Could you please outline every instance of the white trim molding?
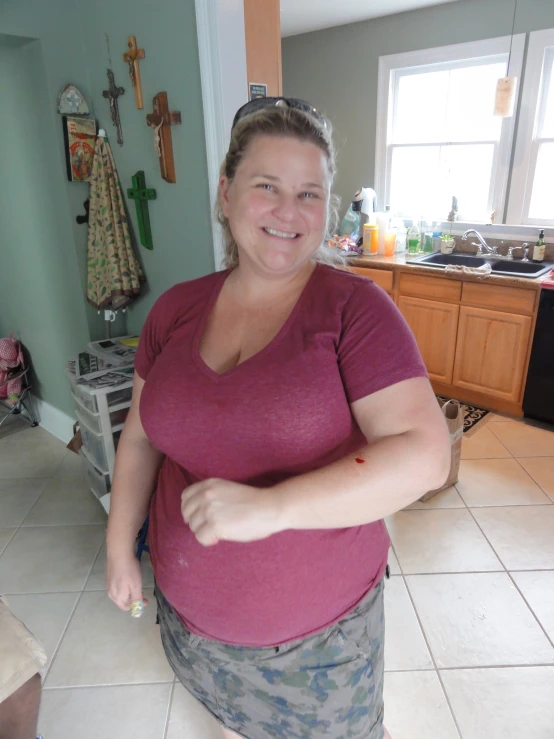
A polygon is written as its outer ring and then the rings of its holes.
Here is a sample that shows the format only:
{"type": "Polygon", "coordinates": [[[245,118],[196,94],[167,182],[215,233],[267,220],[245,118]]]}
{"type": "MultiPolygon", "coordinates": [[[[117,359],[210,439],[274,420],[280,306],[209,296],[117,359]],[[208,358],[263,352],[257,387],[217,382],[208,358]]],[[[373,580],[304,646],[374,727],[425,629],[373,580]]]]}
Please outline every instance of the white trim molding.
{"type": "MultiPolygon", "coordinates": [[[[220,165],[226,153],[234,114],[247,100],[246,48],[245,41],[243,0],[195,0],[198,43],[204,116],[206,151],[210,198],[213,210],[217,196],[220,165]]],[[[212,227],[214,255],[216,271],[223,267],[223,241],[221,229],[212,212],[212,227]]]]}
{"type": "MultiPolygon", "coordinates": [[[[382,56],[379,60],[376,132],[375,168],[374,180],[379,209],[383,209],[390,189],[390,177],[388,157],[388,145],[392,137],[392,117],[394,102],[394,73],[406,70],[415,72],[433,66],[438,69],[443,65],[450,66],[454,63],[468,63],[476,64],[480,60],[502,55],[507,56],[510,49],[510,36],[496,38],[382,56]]],[[[515,123],[515,116],[503,119],[501,136],[497,148],[497,153],[491,190],[491,207],[500,215],[504,213],[509,167],[515,123]]],[[[508,75],[518,77],[516,97],[519,93],[519,87],[525,42],[525,34],[514,35],[508,75]]],[[[479,115],[479,111],[475,111],[475,115],[479,115]]]]}
{"type": "Polygon", "coordinates": [[[73,436],[73,427],[75,420],[65,413],[56,407],[38,397],[33,395],[32,400],[34,408],[40,419],[39,425],[67,445],[73,436]]]}
{"type": "Polygon", "coordinates": [[[541,91],[541,80],[546,51],[550,47],[554,47],[554,29],[547,29],[530,33],[521,103],[516,145],[512,169],[512,178],[507,213],[507,223],[521,224],[554,225],[554,212],[552,220],[538,221],[528,218],[537,152],[534,142],[541,91]]]}

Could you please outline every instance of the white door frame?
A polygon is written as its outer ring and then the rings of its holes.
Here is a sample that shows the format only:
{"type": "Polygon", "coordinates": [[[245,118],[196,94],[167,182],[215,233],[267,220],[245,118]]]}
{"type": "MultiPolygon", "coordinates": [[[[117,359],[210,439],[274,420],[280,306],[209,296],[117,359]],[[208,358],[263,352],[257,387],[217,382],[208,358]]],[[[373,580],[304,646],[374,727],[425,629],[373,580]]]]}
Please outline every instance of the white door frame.
{"type": "MultiPolygon", "coordinates": [[[[247,102],[247,82],[243,0],[195,0],[198,43],[204,116],[206,150],[210,200],[212,207],[216,200],[220,165],[227,150],[233,117],[240,106],[247,102]]],[[[223,268],[223,242],[221,230],[212,213],[211,217],[215,265],[216,271],[223,268]]]]}

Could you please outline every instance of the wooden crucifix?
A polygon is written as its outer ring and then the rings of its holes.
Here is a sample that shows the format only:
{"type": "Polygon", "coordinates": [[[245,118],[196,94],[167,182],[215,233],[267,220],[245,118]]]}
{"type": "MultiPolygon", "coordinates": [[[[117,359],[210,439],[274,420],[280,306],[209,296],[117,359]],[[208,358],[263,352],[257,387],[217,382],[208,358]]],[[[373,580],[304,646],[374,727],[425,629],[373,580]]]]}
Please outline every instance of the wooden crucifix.
{"type": "Polygon", "coordinates": [[[161,176],[166,181],[170,183],[176,183],[175,168],[173,154],[171,126],[181,123],[181,115],[180,111],[169,111],[167,92],[163,91],[155,95],[153,99],[153,113],[146,115],[147,125],[154,129],[154,144],[160,163],[161,176]]]}
{"type": "Polygon", "coordinates": [[[139,60],[144,59],[145,55],[144,49],[137,48],[136,37],[131,35],[128,39],[128,45],[129,51],[123,54],[123,59],[129,66],[129,75],[135,91],[136,109],[144,109],[143,97],[140,73],[139,60]]]}
{"type": "Polygon", "coordinates": [[[110,112],[113,125],[116,126],[117,132],[117,142],[121,147],[123,144],[123,137],[118,105],[118,97],[126,92],[123,87],[118,87],[115,83],[114,75],[112,69],[107,69],[107,74],[109,82],[109,89],[102,92],[103,96],[109,100],[110,112]]]}
{"type": "Polygon", "coordinates": [[[153,246],[151,228],[148,207],[148,200],[156,199],[157,196],[156,189],[146,188],[144,171],[138,171],[132,178],[132,183],[133,187],[127,190],[128,197],[135,200],[136,210],[141,244],[146,248],[152,250],[153,246]]]}

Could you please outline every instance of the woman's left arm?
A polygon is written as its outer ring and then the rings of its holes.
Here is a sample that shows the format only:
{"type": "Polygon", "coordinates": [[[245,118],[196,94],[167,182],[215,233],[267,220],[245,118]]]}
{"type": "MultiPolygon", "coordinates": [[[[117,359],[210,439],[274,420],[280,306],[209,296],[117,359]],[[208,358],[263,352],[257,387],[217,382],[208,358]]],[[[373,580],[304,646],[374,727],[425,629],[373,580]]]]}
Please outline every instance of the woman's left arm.
{"type": "Polygon", "coordinates": [[[342,528],[370,523],[395,512],[409,504],[429,490],[440,486],[447,479],[450,463],[450,448],[447,427],[427,378],[415,378],[400,382],[352,403],[352,411],[368,443],[356,453],[320,469],[291,478],[270,488],[260,489],[234,482],[217,479],[209,479],[193,484],[182,493],[182,516],[202,545],[211,546],[222,540],[241,542],[255,541],[288,529],[321,529],[342,528]]]}
{"type": "Polygon", "coordinates": [[[426,492],[442,485],[447,477],[450,465],[450,445],[447,427],[429,382],[426,378],[413,378],[401,382],[356,401],[351,405],[352,413],[369,443],[357,452],[318,470],[289,479],[273,488],[282,529],[302,529],[339,528],[366,524],[392,514],[413,502],[426,492]]]}

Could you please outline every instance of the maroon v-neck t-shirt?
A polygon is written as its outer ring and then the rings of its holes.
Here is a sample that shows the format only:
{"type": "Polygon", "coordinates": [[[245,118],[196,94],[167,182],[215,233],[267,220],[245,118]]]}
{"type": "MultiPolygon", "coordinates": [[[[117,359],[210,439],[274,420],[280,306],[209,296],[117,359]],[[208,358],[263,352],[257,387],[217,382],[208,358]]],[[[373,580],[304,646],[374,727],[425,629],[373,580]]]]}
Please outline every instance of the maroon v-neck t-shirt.
{"type": "Polygon", "coordinates": [[[229,273],[225,271],[173,286],[157,300],[143,327],[135,363],[136,372],[145,380],[140,406],[141,421],[152,445],[166,454],[150,509],[150,547],[155,576],[160,589],[192,633],[230,644],[255,647],[279,645],[324,630],[354,608],[380,579],[386,565],[389,541],[383,521],[335,530],[288,530],[254,543],[223,542],[203,548],[183,520],[180,509],[181,492],[192,483],[209,478],[232,480],[265,489],[279,482],[325,466],[361,448],[366,442],[348,404],[408,378],[426,376],[425,367],[407,324],[390,298],[370,280],[318,263],[287,321],[272,341],[258,353],[227,372],[218,375],[203,362],[198,346],[208,316],[229,273]]]}

